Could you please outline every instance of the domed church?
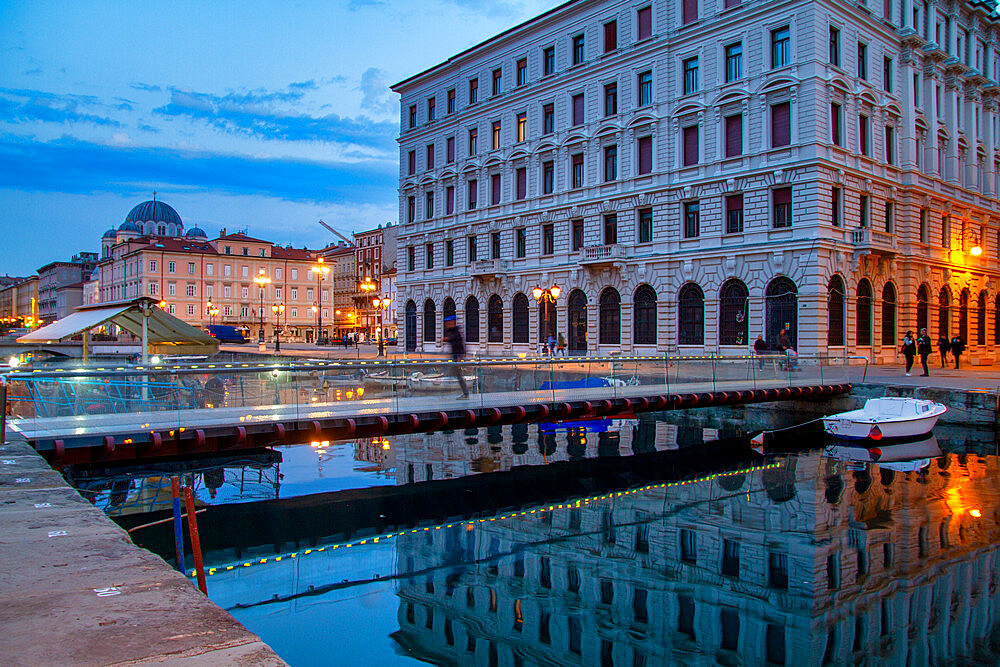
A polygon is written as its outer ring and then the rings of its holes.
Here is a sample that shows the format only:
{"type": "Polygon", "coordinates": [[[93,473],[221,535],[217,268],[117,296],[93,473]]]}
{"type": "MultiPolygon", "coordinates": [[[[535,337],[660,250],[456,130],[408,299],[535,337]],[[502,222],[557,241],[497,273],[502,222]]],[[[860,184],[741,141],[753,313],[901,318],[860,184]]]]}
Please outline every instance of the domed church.
{"type": "Polygon", "coordinates": [[[207,235],[199,227],[194,227],[185,234],[183,221],[175,209],[165,202],[156,200],[154,192],[154,199],[137,204],[127,215],[123,223],[116,228],[108,229],[102,236],[102,256],[109,256],[111,247],[117,243],[142,236],[180,238],[199,240],[207,240],[207,235]]]}

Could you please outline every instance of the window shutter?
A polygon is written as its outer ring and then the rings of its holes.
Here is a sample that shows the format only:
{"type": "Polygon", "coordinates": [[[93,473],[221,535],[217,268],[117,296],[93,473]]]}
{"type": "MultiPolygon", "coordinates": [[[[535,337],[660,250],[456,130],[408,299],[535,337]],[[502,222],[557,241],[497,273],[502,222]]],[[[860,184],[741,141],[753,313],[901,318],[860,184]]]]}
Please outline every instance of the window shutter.
{"type": "Polygon", "coordinates": [[[492,191],[491,196],[491,203],[495,205],[500,203],[501,193],[501,174],[493,174],[491,178],[492,191]]]}
{"type": "Polygon", "coordinates": [[[698,19],[698,0],[683,0],[683,10],[682,23],[686,25],[698,19]]]}
{"type": "Polygon", "coordinates": [[[651,28],[651,7],[645,7],[637,11],[638,27],[638,39],[642,40],[650,37],[652,33],[651,28]]]}
{"type": "Polygon", "coordinates": [[[617,25],[616,21],[612,21],[604,25],[604,51],[607,53],[617,49],[617,25]]]}
{"type": "Polygon", "coordinates": [[[840,105],[835,103],[831,104],[831,116],[832,140],[835,145],[841,145],[842,141],[841,137],[840,116],[840,105]]]}
{"type": "Polygon", "coordinates": [[[683,134],[683,165],[688,166],[697,164],[699,159],[698,150],[698,126],[684,127],[683,134]]]}
{"type": "Polygon", "coordinates": [[[791,204],[792,200],[792,189],[789,187],[784,187],[773,190],[773,201],[775,206],[791,204]]]}
{"type": "Polygon", "coordinates": [[[727,214],[733,211],[743,211],[743,195],[741,192],[740,194],[730,195],[726,197],[726,204],[727,214]]]}
{"type": "Polygon", "coordinates": [[[639,174],[648,174],[652,172],[652,137],[646,137],[638,138],[638,170],[639,174]]]}
{"type": "Polygon", "coordinates": [[[584,96],[581,94],[573,97],[573,122],[574,126],[583,124],[584,120],[584,96]]]}
{"type": "Polygon", "coordinates": [[[742,115],[734,115],[726,118],[726,157],[734,157],[742,154],[742,115]]]}
{"type": "Polygon", "coordinates": [[[516,170],[517,185],[516,183],[517,193],[517,199],[524,199],[526,196],[526,168],[520,168],[516,170]]]}
{"type": "Polygon", "coordinates": [[[790,145],[790,102],[776,104],[771,106],[772,134],[772,147],[786,146],[790,145]]]}

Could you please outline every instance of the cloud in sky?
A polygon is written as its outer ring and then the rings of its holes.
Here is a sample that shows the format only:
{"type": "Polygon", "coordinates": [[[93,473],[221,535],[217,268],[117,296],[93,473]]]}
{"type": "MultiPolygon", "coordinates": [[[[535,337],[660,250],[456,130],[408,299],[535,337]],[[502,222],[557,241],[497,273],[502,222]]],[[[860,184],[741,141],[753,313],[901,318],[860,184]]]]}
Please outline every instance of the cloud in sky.
{"type": "MultiPolygon", "coordinates": [[[[361,109],[380,115],[391,114],[398,108],[395,96],[390,89],[385,77],[385,73],[377,68],[369,68],[362,74],[359,87],[362,93],[361,109]]],[[[396,125],[392,124],[394,130],[396,125]]]]}
{"type": "Polygon", "coordinates": [[[121,127],[120,122],[106,115],[88,112],[83,110],[106,107],[97,97],[86,95],[58,94],[39,90],[0,88],[0,120],[15,124],[32,123],[60,123],[65,124],[84,123],[102,126],[121,127]]]}

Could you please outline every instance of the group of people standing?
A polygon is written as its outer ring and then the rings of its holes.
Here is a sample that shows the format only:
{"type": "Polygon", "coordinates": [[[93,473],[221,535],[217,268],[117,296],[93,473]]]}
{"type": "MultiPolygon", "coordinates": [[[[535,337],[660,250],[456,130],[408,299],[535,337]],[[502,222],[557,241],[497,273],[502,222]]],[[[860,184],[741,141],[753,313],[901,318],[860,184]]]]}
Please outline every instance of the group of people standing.
{"type": "MultiPolygon", "coordinates": [[[[910,376],[916,355],[920,356],[923,369],[922,378],[930,375],[927,361],[933,350],[932,340],[928,334],[926,328],[921,328],[920,336],[914,339],[912,331],[907,331],[902,344],[901,351],[906,361],[906,368],[905,375],[910,376]]],[[[945,367],[948,361],[947,356],[950,351],[953,356],[955,364],[954,368],[959,370],[961,354],[965,351],[965,342],[957,335],[949,340],[946,334],[940,334],[937,344],[941,357],[941,367],[945,367]]]]}

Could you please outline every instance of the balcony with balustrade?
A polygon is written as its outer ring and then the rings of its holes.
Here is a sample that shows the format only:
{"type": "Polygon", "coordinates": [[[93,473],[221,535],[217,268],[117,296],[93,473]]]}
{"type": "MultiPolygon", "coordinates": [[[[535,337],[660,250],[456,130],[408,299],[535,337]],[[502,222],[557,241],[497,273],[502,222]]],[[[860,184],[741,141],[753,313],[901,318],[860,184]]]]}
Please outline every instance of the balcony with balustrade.
{"type": "Polygon", "coordinates": [[[593,266],[613,264],[619,263],[628,258],[629,252],[629,248],[622,244],[607,244],[603,245],[591,246],[582,248],[579,252],[579,261],[581,265],[593,266]]]}
{"type": "Polygon", "coordinates": [[[504,276],[508,271],[508,262],[498,258],[496,259],[487,259],[472,261],[470,269],[470,275],[476,278],[487,279],[504,276]]]}
{"type": "Polygon", "coordinates": [[[879,254],[892,255],[897,252],[895,235],[887,232],[883,232],[868,228],[859,228],[850,231],[850,240],[857,253],[864,254],[870,254],[874,253],[879,254]]]}

